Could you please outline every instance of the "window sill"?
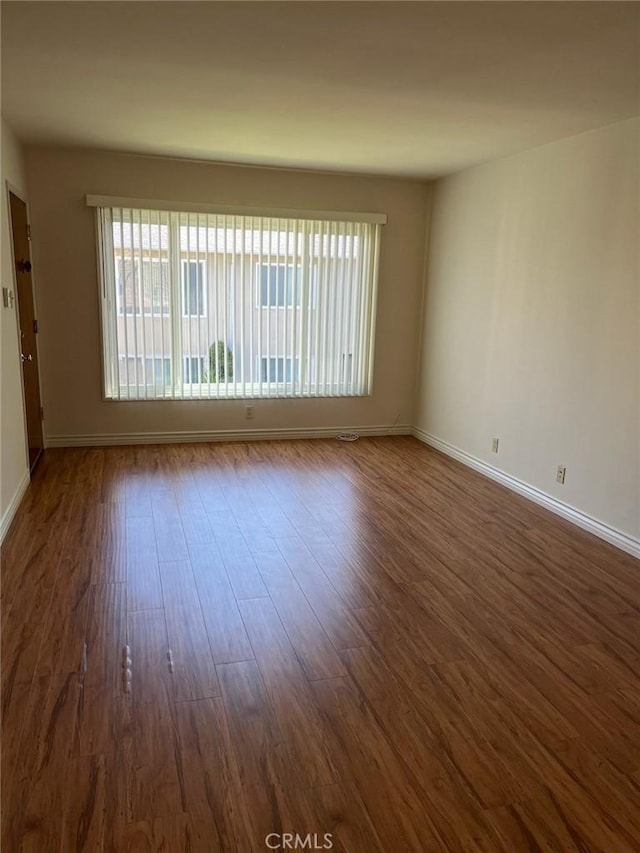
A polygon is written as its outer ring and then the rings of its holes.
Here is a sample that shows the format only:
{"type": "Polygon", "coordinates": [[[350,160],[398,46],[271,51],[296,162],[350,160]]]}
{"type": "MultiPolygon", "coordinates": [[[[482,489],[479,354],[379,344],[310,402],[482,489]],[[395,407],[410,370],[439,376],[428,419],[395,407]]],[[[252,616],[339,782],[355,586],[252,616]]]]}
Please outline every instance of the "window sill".
{"type": "Polygon", "coordinates": [[[140,395],[136,387],[121,387],[118,394],[106,394],[104,399],[110,402],[178,402],[230,400],[285,399],[348,398],[369,396],[370,392],[364,389],[352,389],[347,391],[336,386],[310,391],[301,390],[282,383],[256,385],[216,386],[213,382],[210,388],[207,384],[204,389],[199,386],[184,386],[180,391],[160,393],[149,387],[147,395],[140,395]]]}

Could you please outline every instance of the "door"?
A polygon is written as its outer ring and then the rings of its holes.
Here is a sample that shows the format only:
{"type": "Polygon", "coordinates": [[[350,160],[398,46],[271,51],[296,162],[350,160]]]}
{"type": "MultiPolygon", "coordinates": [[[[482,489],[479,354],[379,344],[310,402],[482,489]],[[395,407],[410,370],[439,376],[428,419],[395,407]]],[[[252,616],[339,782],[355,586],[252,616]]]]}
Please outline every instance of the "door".
{"type": "Polygon", "coordinates": [[[30,469],[33,470],[44,448],[37,350],[36,342],[37,326],[35,315],[31,268],[30,243],[26,204],[10,191],[10,208],[16,279],[22,370],[26,415],[30,469]]]}

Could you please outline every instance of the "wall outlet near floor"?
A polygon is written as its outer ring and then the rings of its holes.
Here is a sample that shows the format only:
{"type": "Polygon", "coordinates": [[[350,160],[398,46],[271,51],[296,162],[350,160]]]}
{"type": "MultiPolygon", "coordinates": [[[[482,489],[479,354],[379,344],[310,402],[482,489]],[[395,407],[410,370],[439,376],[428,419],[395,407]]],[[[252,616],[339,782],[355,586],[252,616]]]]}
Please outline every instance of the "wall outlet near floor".
{"type": "Polygon", "coordinates": [[[498,453],[499,443],[499,438],[496,437],[492,439],[492,442],[491,449],[493,453],[498,453]]]}
{"type": "Polygon", "coordinates": [[[556,475],[556,481],[561,484],[565,484],[566,467],[558,464],[556,475]]]}
{"type": "Polygon", "coordinates": [[[248,404],[245,408],[245,418],[248,419],[253,419],[253,406],[248,404]]]}

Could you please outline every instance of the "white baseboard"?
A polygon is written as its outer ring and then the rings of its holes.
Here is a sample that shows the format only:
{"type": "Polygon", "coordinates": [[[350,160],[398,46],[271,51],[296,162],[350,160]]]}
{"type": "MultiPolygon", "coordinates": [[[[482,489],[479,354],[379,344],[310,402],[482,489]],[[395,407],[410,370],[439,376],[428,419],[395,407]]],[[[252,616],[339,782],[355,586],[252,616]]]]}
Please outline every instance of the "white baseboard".
{"type": "Polygon", "coordinates": [[[24,495],[30,483],[30,472],[26,469],[20,481],[12,499],[9,505],[2,516],[0,523],[0,543],[3,541],[16,513],[24,495]]]}
{"type": "Polygon", "coordinates": [[[363,427],[330,427],[324,428],[221,430],[201,431],[124,433],[46,436],[46,447],[66,447],[155,444],[213,442],[322,438],[331,438],[342,432],[352,432],[363,436],[408,435],[412,434],[412,427],[408,425],[383,425],[363,427]]]}
{"type": "Polygon", "coordinates": [[[637,558],[640,558],[640,540],[628,535],[534,487],[496,468],[466,452],[434,436],[415,426],[411,432],[419,440],[449,456],[560,516],[637,558]]]}

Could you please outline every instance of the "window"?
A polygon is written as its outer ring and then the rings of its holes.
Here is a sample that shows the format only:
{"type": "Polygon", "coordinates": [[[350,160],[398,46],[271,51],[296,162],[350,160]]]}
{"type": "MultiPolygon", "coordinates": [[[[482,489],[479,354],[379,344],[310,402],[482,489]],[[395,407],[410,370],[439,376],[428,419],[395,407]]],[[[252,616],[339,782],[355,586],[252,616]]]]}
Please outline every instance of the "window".
{"type": "Polygon", "coordinates": [[[205,267],[204,261],[183,260],[181,265],[182,267],[182,308],[184,316],[189,316],[204,317],[206,313],[205,267]]]}
{"type": "Polygon", "coordinates": [[[294,367],[294,359],[290,357],[267,357],[261,358],[261,381],[264,382],[288,383],[298,379],[298,362],[296,358],[294,367]]]}
{"type": "MultiPolygon", "coordinates": [[[[295,267],[290,264],[263,264],[256,264],[256,306],[263,308],[286,308],[300,307],[300,302],[302,290],[302,268],[299,263],[295,267]]],[[[313,264],[310,270],[311,286],[310,299],[311,307],[316,308],[317,280],[317,265],[313,264]]]]}
{"type": "Polygon", "coordinates": [[[115,270],[118,314],[152,315],[154,313],[169,315],[168,261],[161,259],[138,259],[119,255],[114,258],[115,270]]]}
{"type": "Polygon", "coordinates": [[[183,377],[185,383],[198,383],[207,381],[208,377],[207,370],[207,358],[196,356],[189,356],[184,359],[183,377]]]}
{"type": "Polygon", "coordinates": [[[88,201],[98,208],[105,398],[117,400],[361,396],[371,393],[374,321],[381,215],[357,213],[339,220],[332,214],[296,218],[253,214],[195,213],[118,206],[104,198],[88,201]]]}
{"type": "Polygon", "coordinates": [[[256,265],[257,273],[258,306],[263,307],[293,307],[295,301],[296,306],[300,306],[301,276],[301,268],[299,264],[295,268],[295,277],[293,265],[281,264],[263,264],[256,265]]]}
{"type": "Polygon", "coordinates": [[[150,356],[145,358],[132,356],[119,356],[119,372],[121,384],[142,384],[162,387],[171,382],[171,361],[170,357],[150,356]]]}

